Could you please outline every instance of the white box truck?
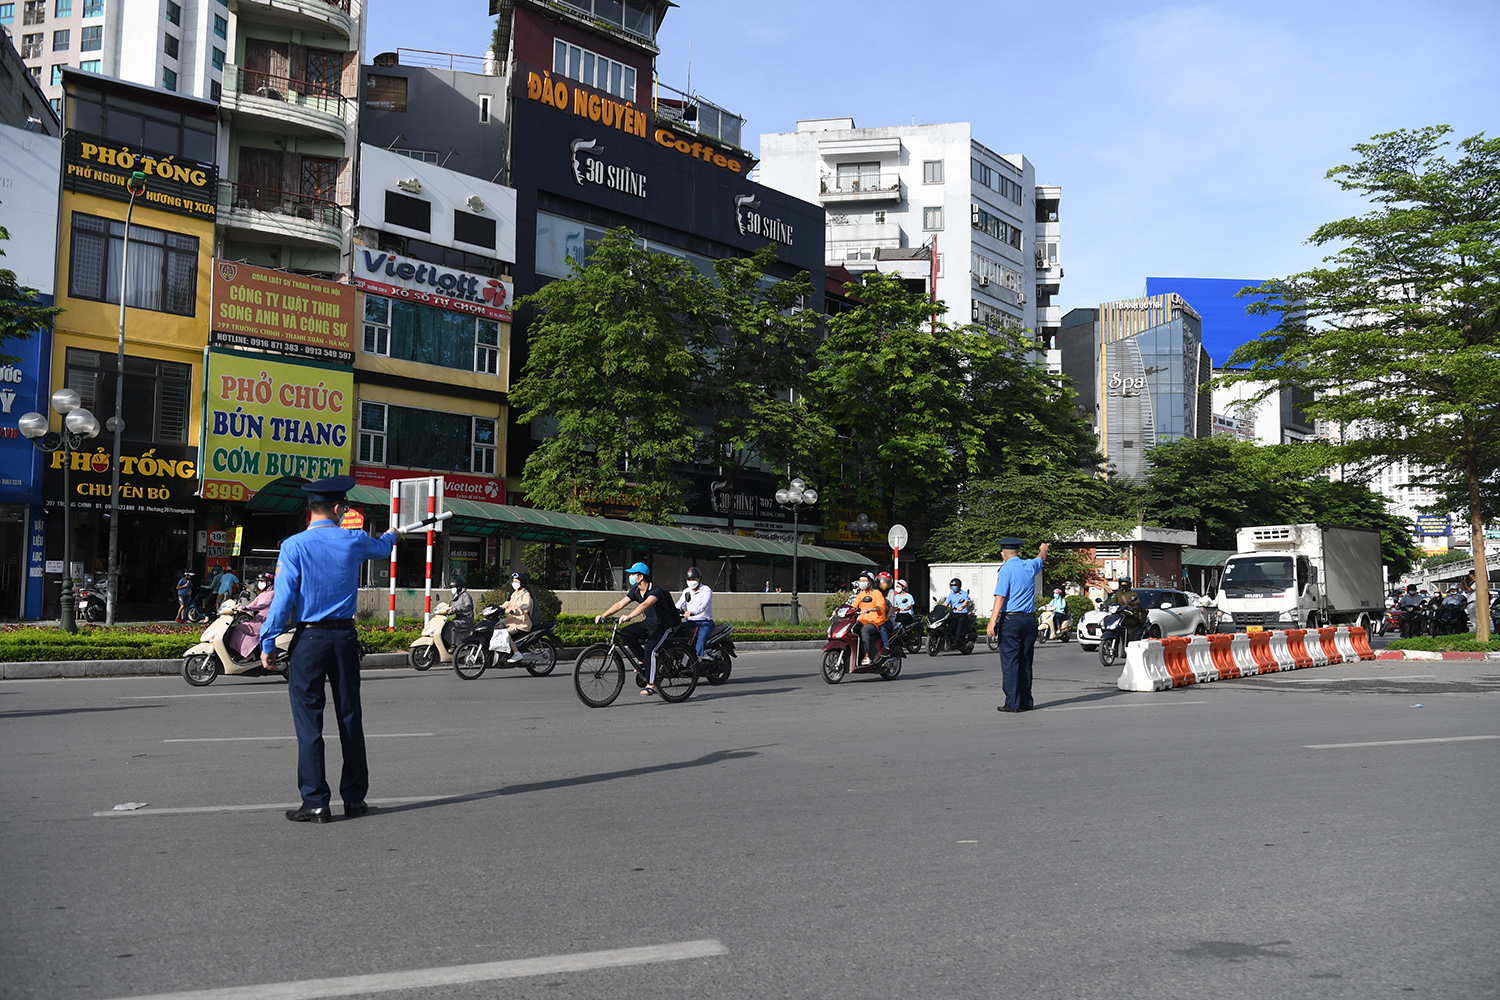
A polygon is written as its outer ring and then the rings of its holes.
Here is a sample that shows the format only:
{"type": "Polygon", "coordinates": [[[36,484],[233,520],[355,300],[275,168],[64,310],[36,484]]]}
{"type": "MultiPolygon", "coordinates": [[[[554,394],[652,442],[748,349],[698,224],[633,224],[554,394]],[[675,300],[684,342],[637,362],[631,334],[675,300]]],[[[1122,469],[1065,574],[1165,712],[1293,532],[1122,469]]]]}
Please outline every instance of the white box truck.
{"type": "Polygon", "coordinates": [[[1317,524],[1297,524],[1245,527],[1237,531],[1237,553],[1227,559],[1217,595],[1221,631],[1248,631],[1346,625],[1371,628],[1383,612],[1383,589],[1381,537],[1378,531],[1317,524]]]}

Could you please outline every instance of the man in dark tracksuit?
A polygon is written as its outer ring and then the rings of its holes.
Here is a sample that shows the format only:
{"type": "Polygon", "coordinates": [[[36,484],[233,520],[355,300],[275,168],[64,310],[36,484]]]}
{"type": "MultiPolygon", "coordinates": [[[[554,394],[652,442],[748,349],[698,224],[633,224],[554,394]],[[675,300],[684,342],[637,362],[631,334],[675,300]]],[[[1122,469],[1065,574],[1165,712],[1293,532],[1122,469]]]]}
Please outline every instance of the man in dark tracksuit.
{"type": "Polygon", "coordinates": [[[621,599],[595,619],[596,623],[624,608],[628,604],[634,603],[638,607],[620,617],[622,621],[639,616],[644,618],[645,624],[632,624],[621,631],[620,635],[628,641],[643,644],[649,672],[646,685],[641,695],[657,694],[655,683],[658,652],[682,620],[670,595],[661,587],[652,583],[649,568],[642,562],[637,562],[627,570],[631,587],[621,599]]]}

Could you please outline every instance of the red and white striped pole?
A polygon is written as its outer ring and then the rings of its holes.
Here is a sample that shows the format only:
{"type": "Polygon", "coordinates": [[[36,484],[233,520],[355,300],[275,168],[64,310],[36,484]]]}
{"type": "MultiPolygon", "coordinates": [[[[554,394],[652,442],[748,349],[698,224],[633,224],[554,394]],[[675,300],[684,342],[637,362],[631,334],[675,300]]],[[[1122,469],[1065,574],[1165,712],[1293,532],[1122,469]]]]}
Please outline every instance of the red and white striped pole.
{"type": "MultiPolygon", "coordinates": [[[[393,545],[390,558],[388,631],[394,631],[396,599],[397,556],[399,547],[398,543],[393,545]]],[[[399,491],[393,483],[391,487],[391,500],[390,529],[396,529],[399,525],[399,510],[400,504],[399,491]]]]}
{"type": "Polygon", "coordinates": [[[427,503],[427,515],[429,526],[426,532],[426,558],[424,612],[423,623],[425,629],[432,607],[432,563],[434,536],[433,521],[435,514],[436,493],[439,487],[437,478],[429,479],[429,484],[427,503]]]}

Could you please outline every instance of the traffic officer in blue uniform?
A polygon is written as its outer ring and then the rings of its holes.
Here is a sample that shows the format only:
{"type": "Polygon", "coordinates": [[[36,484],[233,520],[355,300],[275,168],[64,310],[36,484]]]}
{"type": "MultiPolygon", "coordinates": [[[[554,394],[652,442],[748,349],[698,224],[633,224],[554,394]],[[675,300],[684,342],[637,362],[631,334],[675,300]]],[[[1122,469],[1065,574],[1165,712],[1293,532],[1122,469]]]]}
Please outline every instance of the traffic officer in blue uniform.
{"type": "Polygon", "coordinates": [[[1002,712],[1023,712],[1033,709],[1032,685],[1034,649],[1038,632],[1035,603],[1036,586],[1049,545],[1042,542],[1034,559],[1020,559],[1021,539],[1008,537],[1001,540],[1002,564],[998,572],[992,613],[986,631],[989,636],[999,635],[998,651],[1001,663],[1005,703],[997,708],[1002,712]]]}
{"type": "Polygon", "coordinates": [[[324,682],[326,677],[336,713],[343,757],[340,791],[346,817],[362,816],[369,811],[365,801],[369,780],[360,695],[360,649],[354,620],[360,564],[371,558],[388,557],[399,534],[394,527],[377,540],[362,530],[339,527],[345,511],[345,493],[356,484],[353,476],[334,476],[304,485],[312,518],[304,531],[283,541],[280,551],[274,595],[262,633],[262,664],[271,670],[276,638],[289,628],[299,633],[292,646],[289,673],[290,700],[298,744],[298,779],[301,795],[301,807],[285,812],[288,821],[330,823],[330,788],[326,779],[323,736],[324,682]]]}

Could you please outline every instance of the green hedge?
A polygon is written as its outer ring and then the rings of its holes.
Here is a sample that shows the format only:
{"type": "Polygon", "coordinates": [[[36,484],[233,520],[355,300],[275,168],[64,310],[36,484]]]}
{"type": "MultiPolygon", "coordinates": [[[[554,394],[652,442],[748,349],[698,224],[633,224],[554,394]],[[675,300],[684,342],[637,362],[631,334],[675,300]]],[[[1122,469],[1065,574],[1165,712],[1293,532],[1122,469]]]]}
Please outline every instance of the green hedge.
{"type": "Polygon", "coordinates": [[[1500,639],[1493,638],[1486,643],[1477,642],[1474,632],[1463,633],[1436,637],[1424,636],[1407,639],[1396,639],[1388,644],[1388,649],[1434,652],[1452,651],[1457,652],[1475,652],[1500,651],[1500,639]]]}
{"type": "MultiPolygon", "coordinates": [[[[0,662],[179,659],[200,639],[202,626],[168,630],[160,626],[89,627],[71,634],[56,628],[21,626],[0,631],[0,662]]],[[[384,627],[360,626],[360,637],[371,652],[404,651],[420,634],[420,628],[410,627],[388,632],[384,627]]]]}

